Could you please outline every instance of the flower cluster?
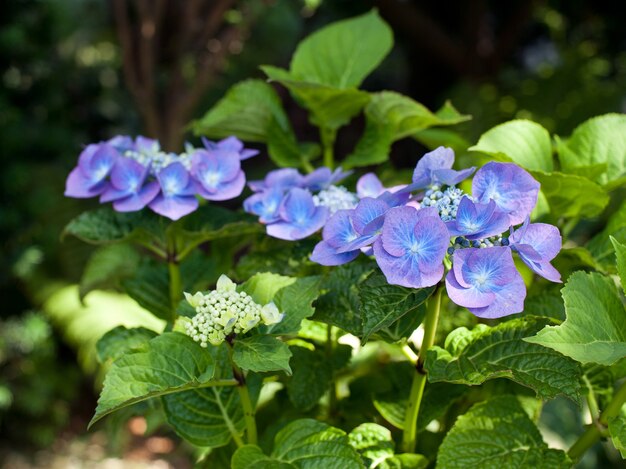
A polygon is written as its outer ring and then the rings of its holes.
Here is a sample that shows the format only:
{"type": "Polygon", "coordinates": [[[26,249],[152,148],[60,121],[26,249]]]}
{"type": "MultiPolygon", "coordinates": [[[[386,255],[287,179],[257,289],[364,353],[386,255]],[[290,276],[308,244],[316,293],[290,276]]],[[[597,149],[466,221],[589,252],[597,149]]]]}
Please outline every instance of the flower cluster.
{"type": "Polygon", "coordinates": [[[155,212],[171,219],[176,220],[194,211],[198,206],[197,194],[207,200],[217,201],[231,199],[241,194],[246,182],[245,175],[241,168],[241,161],[257,154],[256,150],[244,149],[242,142],[233,136],[216,143],[203,139],[204,148],[194,148],[188,145],[184,153],[179,154],[162,151],[158,141],[140,136],[133,141],[129,136],[117,136],[107,141],[88,145],[79,156],[78,164],[67,177],[65,195],[70,197],[81,198],[99,197],[101,203],[112,202],[114,210],[122,212],[137,211],[147,206],[155,212]]]}
{"type": "Polygon", "coordinates": [[[275,324],[281,321],[284,317],[273,302],[263,306],[257,304],[247,293],[236,291],[236,284],[223,274],[218,280],[216,289],[206,294],[198,292],[193,295],[185,292],[186,299],[191,306],[195,308],[197,314],[190,321],[185,324],[186,332],[194,341],[199,342],[202,347],[207,347],[209,343],[213,345],[220,345],[231,334],[244,334],[261,322],[267,325],[275,324]]]}
{"type": "Polygon", "coordinates": [[[445,285],[450,299],[480,317],[495,318],[523,311],[526,288],[513,260],[513,252],[536,273],[551,281],[560,282],[560,275],[550,262],[561,249],[561,238],[557,227],[540,223],[530,223],[529,218],[537,200],[540,185],[531,175],[515,164],[491,162],[479,169],[473,177],[471,194],[467,194],[455,185],[471,176],[475,168],[453,171],[454,155],[451,149],[441,147],[423,156],[417,164],[411,184],[388,191],[381,187],[360,200],[354,208],[339,210],[330,217],[323,230],[323,239],[314,249],[310,259],[324,265],[338,265],[351,261],[362,252],[372,254],[389,283],[412,288],[422,288],[438,284],[445,274],[445,285]],[[446,274],[446,265],[451,267],[446,274]]]}

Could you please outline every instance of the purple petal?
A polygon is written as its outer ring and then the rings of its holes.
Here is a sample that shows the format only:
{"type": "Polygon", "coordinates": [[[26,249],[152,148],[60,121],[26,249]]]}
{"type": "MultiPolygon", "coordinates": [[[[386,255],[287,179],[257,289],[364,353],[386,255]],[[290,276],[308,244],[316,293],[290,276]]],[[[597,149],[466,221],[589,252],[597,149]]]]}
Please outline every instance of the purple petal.
{"type": "Polygon", "coordinates": [[[160,145],[158,140],[144,137],[142,136],[137,136],[135,140],[135,148],[137,152],[144,153],[149,153],[147,154],[154,153],[160,151],[160,145]]]}
{"type": "Polygon", "coordinates": [[[93,145],[89,145],[81,154],[79,158],[79,166],[84,175],[91,180],[94,185],[104,180],[110,173],[116,161],[120,155],[113,147],[105,143],[95,145],[95,150],[93,145]]]}
{"type": "Polygon", "coordinates": [[[138,192],[149,172],[149,168],[144,166],[131,158],[122,157],[117,160],[111,173],[111,183],[114,188],[120,191],[126,191],[128,195],[138,192]]]}
{"type": "Polygon", "coordinates": [[[66,181],[66,187],[64,195],[68,197],[79,198],[88,198],[96,196],[102,193],[107,188],[108,184],[104,181],[94,184],[92,180],[84,175],[81,169],[78,166],[70,172],[66,181]]]}
{"type": "Polygon", "coordinates": [[[352,217],[354,213],[354,210],[339,210],[330,217],[323,228],[323,240],[335,249],[341,248],[348,243],[358,238],[358,234],[353,227],[352,217]]]}
{"type": "Polygon", "coordinates": [[[201,196],[208,200],[218,201],[229,200],[238,197],[242,192],[245,186],[246,181],[244,172],[240,170],[236,177],[232,180],[220,183],[217,186],[214,193],[206,191],[203,186],[200,186],[198,191],[201,196]]]}
{"type": "Polygon", "coordinates": [[[366,197],[370,197],[375,198],[379,196],[385,189],[382,183],[377,176],[373,173],[367,173],[359,178],[356,186],[357,192],[358,197],[362,199],[366,197]]]}
{"type": "Polygon", "coordinates": [[[357,232],[361,234],[366,234],[366,226],[368,230],[381,229],[384,220],[384,216],[389,209],[389,206],[384,201],[368,197],[361,199],[354,210],[353,221],[354,227],[357,232]],[[371,225],[375,220],[375,225],[371,225]],[[374,227],[379,224],[378,228],[374,227]]]}
{"type": "Polygon", "coordinates": [[[419,268],[422,273],[438,271],[444,259],[449,242],[449,235],[444,223],[438,217],[424,216],[419,218],[413,229],[414,233],[415,243],[410,250],[417,257],[419,268]]]}
{"type": "Polygon", "coordinates": [[[483,291],[477,288],[471,287],[468,288],[460,284],[454,270],[451,270],[447,275],[445,280],[448,297],[455,303],[461,306],[474,308],[479,307],[484,307],[488,306],[494,302],[496,295],[490,291],[483,291]]]}
{"type": "Polygon", "coordinates": [[[367,235],[361,236],[348,243],[337,249],[337,253],[344,253],[349,252],[355,250],[361,250],[368,247],[378,239],[381,233],[373,233],[367,235]]]}
{"type": "Polygon", "coordinates": [[[506,163],[490,162],[478,170],[472,182],[472,193],[476,202],[487,203],[490,199],[494,200],[499,209],[509,215],[511,225],[516,225],[523,222],[530,214],[536,204],[540,185],[529,173],[513,163],[506,163]]]}
{"type": "Polygon", "coordinates": [[[192,196],[164,196],[163,194],[159,194],[149,205],[152,210],[157,213],[173,220],[177,220],[182,217],[194,211],[198,208],[198,200],[192,196]]]}
{"type": "Polygon", "coordinates": [[[190,196],[195,194],[196,188],[189,174],[184,166],[178,162],[174,162],[164,168],[157,174],[157,178],[165,198],[176,196],[190,196]]]}
{"type": "Polygon", "coordinates": [[[318,191],[327,187],[330,183],[332,176],[332,172],[330,168],[326,167],[321,167],[316,169],[312,172],[304,177],[302,183],[302,187],[308,188],[312,191],[318,191]]]}
{"type": "Polygon", "coordinates": [[[522,312],[524,308],[524,300],[526,296],[526,289],[522,278],[516,270],[515,275],[511,277],[509,282],[497,290],[494,291],[495,295],[495,301],[488,306],[480,308],[468,308],[470,312],[478,317],[491,319],[498,318],[522,312]]]}
{"type": "Polygon", "coordinates": [[[508,283],[509,279],[518,274],[514,264],[511,251],[509,247],[492,247],[479,249],[473,248],[465,249],[455,252],[455,258],[457,253],[462,256],[467,256],[462,271],[462,276],[466,283],[483,288],[497,289],[502,286],[508,283]]]}
{"type": "Polygon", "coordinates": [[[357,257],[360,252],[359,250],[343,253],[337,253],[336,250],[325,241],[320,241],[315,247],[310,257],[311,261],[327,266],[334,266],[344,264],[351,261],[357,257]]]}
{"type": "Polygon", "coordinates": [[[307,219],[305,223],[298,223],[286,221],[281,221],[267,225],[266,231],[269,235],[280,239],[289,240],[297,240],[305,238],[322,228],[326,222],[328,217],[328,208],[319,206],[315,208],[315,209],[311,216],[307,219]]]}
{"type": "Polygon", "coordinates": [[[114,209],[119,212],[124,212],[137,211],[142,209],[152,202],[159,193],[160,192],[160,188],[157,182],[153,181],[147,184],[136,193],[119,200],[115,200],[113,204],[114,209]]]}
{"type": "Polygon", "coordinates": [[[454,162],[454,153],[452,149],[441,146],[436,149],[428,153],[424,154],[417,164],[413,174],[412,182],[416,187],[414,189],[426,187],[432,183],[432,171],[442,169],[451,169],[454,162]]]}
{"type": "Polygon", "coordinates": [[[449,186],[453,186],[461,182],[471,176],[471,174],[475,171],[475,167],[468,168],[458,171],[451,169],[436,169],[432,171],[432,177],[433,181],[449,186]]]}
{"type": "Polygon", "coordinates": [[[288,222],[294,222],[295,224],[304,226],[308,223],[308,219],[312,216],[316,208],[311,193],[307,190],[299,188],[292,188],[287,194],[279,209],[279,213],[282,219],[288,222]]]}
{"type": "Polygon", "coordinates": [[[558,228],[552,225],[541,223],[534,223],[525,226],[523,232],[520,228],[512,234],[509,239],[512,245],[529,245],[541,256],[541,260],[546,261],[550,261],[561,251],[562,241],[558,228]]]}
{"type": "Polygon", "coordinates": [[[532,271],[550,281],[557,283],[562,283],[560,272],[556,269],[548,262],[535,262],[525,259],[521,256],[523,261],[527,264],[532,271]]]}
{"type": "Polygon", "coordinates": [[[383,226],[381,238],[381,242],[384,249],[390,255],[398,257],[402,256],[415,244],[415,238],[413,230],[418,219],[417,215],[418,211],[409,207],[396,207],[391,209],[387,212],[383,226]]]}
{"type": "Polygon", "coordinates": [[[191,174],[202,186],[208,194],[216,194],[220,189],[220,185],[225,182],[229,182],[240,176],[241,170],[240,160],[237,153],[220,150],[209,151],[203,150],[196,150],[191,157],[192,161],[191,174]]]}
{"type": "Polygon", "coordinates": [[[246,160],[259,154],[259,150],[253,149],[243,149],[239,154],[240,160],[246,160]]]}
{"type": "Polygon", "coordinates": [[[254,194],[246,199],[244,202],[244,211],[258,215],[260,223],[271,223],[280,220],[280,217],[278,211],[284,196],[283,190],[268,189],[268,190],[254,194]]]}
{"type": "Polygon", "coordinates": [[[237,153],[239,153],[243,150],[244,146],[240,140],[234,136],[230,136],[217,142],[215,146],[219,149],[237,153]]]}

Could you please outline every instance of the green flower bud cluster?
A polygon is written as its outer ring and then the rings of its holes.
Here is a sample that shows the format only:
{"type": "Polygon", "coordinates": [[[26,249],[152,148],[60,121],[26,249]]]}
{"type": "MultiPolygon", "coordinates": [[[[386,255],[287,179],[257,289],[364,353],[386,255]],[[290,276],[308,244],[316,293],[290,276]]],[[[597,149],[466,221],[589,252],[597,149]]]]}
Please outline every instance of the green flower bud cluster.
{"type": "Polygon", "coordinates": [[[216,289],[206,294],[198,292],[193,295],[185,292],[185,297],[190,305],[195,308],[197,314],[185,326],[186,332],[194,341],[199,342],[202,347],[207,347],[209,343],[213,345],[220,345],[231,334],[242,334],[250,330],[261,322],[268,325],[280,322],[284,317],[273,302],[263,306],[259,305],[246,292],[237,292],[235,283],[223,274],[218,280],[216,289]]]}

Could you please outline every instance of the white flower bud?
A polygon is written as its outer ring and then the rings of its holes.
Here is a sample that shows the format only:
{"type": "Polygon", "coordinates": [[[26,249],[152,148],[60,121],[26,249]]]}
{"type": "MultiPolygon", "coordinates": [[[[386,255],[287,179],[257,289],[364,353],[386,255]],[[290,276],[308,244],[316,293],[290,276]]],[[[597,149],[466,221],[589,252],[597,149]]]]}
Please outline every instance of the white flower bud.
{"type": "Polygon", "coordinates": [[[193,295],[187,292],[184,292],[184,296],[187,301],[192,307],[197,308],[201,303],[204,299],[204,295],[200,292],[197,292],[193,295]]]}
{"type": "Polygon", "coordinates": [[[236,289],[236,284],[228,277],[226,275],[222,274],[219,278],[216,285],[216,288],[218,292],[222,292],[235,291],[236,289]]]}
{"type": "Polygon", "coordinates": [[[272,302],[262,307],[260,314],[262,320],[265,325],[270,325],[278,323],[283,319],[285,313],[280,313],[276,305],[272,302]]]}

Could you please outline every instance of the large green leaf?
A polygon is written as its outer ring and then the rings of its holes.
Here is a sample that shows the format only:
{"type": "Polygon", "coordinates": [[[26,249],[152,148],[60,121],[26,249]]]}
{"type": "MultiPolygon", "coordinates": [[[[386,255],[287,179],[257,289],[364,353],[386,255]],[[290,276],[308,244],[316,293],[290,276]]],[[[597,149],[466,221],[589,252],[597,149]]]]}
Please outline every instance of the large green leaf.
{"type": "Polygon", "coordinates": [[[308,161],[315,159],[320,155],[321,151],[319,144],[310,142],[299,143],[291,129],[287,130],[283,129],[277,122],[273,122],[268,128],[267,137],[268,153],[270,157],[278,166],[285,167],[304,167],[308,161]]]}
{"type": "Polygon", "coordinates": [[[241,285],[240,289],[244,291],[251,296],[254,301],[262,305],[264,305],[274,300],[276,293],[281,289],[295,282],[295,278],[290,277],[268,272],[262,272],[254,275],[241,285]]]}
{"type": "Polygon", "coordinates": [[[100,246],[90,257],[83,271],[79,289],[81,300],[88,293],[93,290],[110,288],[118,286],[119,281],[133,274],[139,263],[139,253],[131,246],[124,243],[100,246]]]}
{"type": "Polygon", "coordinates": [[[279,310],[285,315],[281,322],[268,327],[267,332],[273,334],[296,334],[300,329],[300,325],[303,319],[311,317],[314,313],[315,309],[312,305],[319,295],[320,277],[314,276],[299,278],[293,283],[284,287],[277,292],[274,301],[279,310]]]}
{"type": "Polygon", "coordinates": [[[593,179],[600,184],[605,184],[623,177],[626,172],[626,114],[607,114],[589,119],[576,128],[569,139],[563,144],[559,146],[559,156],[563,170],[567,172],[573,172],[577,170],[607,164],[607,171],[599,174],[596,171],[593,179]]]}
{"type": "Polygon", "coordinates": [[[610,199],[606,191],[599,185],[581,176],[556,172],[532,171],[532,175],[541,185],[541,190],[547,199],[552,214],[559,217],[569,218],[574,217],[593,217],[599,215],[607,205],[610,199]]]}
{"type": "Polygon", "coordinates": [[[477,144],[469,148],[469,150],[483,153],[501,161],[511,161],[529,170],[535,170],[549,172],[553,170],[552,149],[550,136],[547,130],[537,123],[526,120],[512,120],[499,125],[489,130],[481,136],[477,144]]]}
{"type": "Polygon", "coordinates": [[[198,135],[205,135],[215,138],[221,138],[234,135],[243,140],[258,142],[266,142],[270,126],[276,125],[288,134],[293,134],[279,97],[272,86],[261,80],[246,80],[231,87],[223,98],[200,119],[193,124],[194,132],[198,135]]]}
{"type": "Polygon", "coordinates": [[[291,375],[291,369],[289,365],[289,361],[291,354],[288,346],[283,342],[274,337],[265,335],[258,335],[250,337],[235,340],[233,352],[233,360],[241,369],[257,372],[266,372],[283,370],[291,375]]]}
{"type": "Polygon", "coordinates": [[[117,212],[110,207],[102,207],[91,211],[84,212],[75,218],[65,227],[63,235],[72,235],[86,242],[94,244],[105,244],[124,241],[132,241],[140,243],[163,239],[164,219],[147,210],[125,213],[117,212]]]}
{"type": "Polygon", "coordinates": [[[353,429],[349,435],[349,442],[358,452],[364,460],[366,468],[371,469],[422,469],[428,467],[428,461],[424,456],[416,454],[411,454],[395,455],[395,444],[392,438],[390,431],[386,428],[374,423],[364,423],[353,429]]]}
{"type": "Polygon", "coordinates": [[[108,360],[115,360],[121,357],[129,351],[141,347],[156,336],[156,332],[142,327],[134,328],[127,328],[123,326],[117,326],[102,336],[98,341],[96,345],[98,359],[102,364],[108,360]]]}
{"type": "Polygon", "coordinates": [[[188,336],[175,332],[163,334],[151,340],[141,347],[130,351],[114,362],[106,375],[96,411],[90,425],[117,409],[154,397],[166,395],[200,387],[213,386],[212,380],[215,370],[215,361],[210,352],[202,348],[188,336]]]}
{"type": "Polygon", "coordinates": [[[289,424],[276,434],[274,442],[274,447],[269,457],[264,454],[260,448],[249,445],[243,446],[236,451],[232,459],[232,469],[238,469],[281,469],[285,468],[312,469],[324,468],[359,469],[364,468],[361,458],[348,442],[348,438],[344,431],[313,419],[300,419],[289,424]]]}
{"type": "Polygon", "coordinates": [[[161,319],[170,320],[172,316],[169,294],[169,278],[167,268],[163,265],[151,263],[145,263],[138,268],[133,276],[122,281],[122,286],[125,292],[141,306],[156,316],[161,319]]]}
{"type": "Polygon", "coordinates": [[[567,318],[563,324],[555,327],[546,327],[533,337],[526,338],[525,341],[549,347],[582,363],[596,363],[609,366],[626,355],[626,312],[613,282],[608,278],[596,273],[575,272],[570,277],[562,292],[567,318]]]}
{"type": "Polygon", "coordinates": [[[468,120],[469,116],[462,115],[448,102],[437,114],[433,113],[424,106],[408,97],[391,91],[384,91],[372,94],[372,98],[365,108],[366,126],[364,133],[353,152],[342,162],[342,166],[346,168],[358,166],[365,166],[385,162],[388,158],[391,146],[394,141],[413,135],[432,126],[451,125],[468,120]]]}
{"type": "Polygon", "coordinates": [[[373,272],[363,283],[360,291],[361,309],[361,315],[363,322],[363,335],[365,341],[374,333],[389,326],[407,314],[417,314],[420,305],[425,302],[434,291],[434,287],[418,289],[412,289],[389,284],[383,274],[379,272],[373,272]]]}
{"type": "Polygon", "coordinates": [[[327,392],[331,384],[333,373],[332,363],[327,358],[324,354],[298,346],[292,346],[290,349],[293,355],[291,362],[294,370],[293,375],[287,382],[287,391],[290,400],[295,407],[301,410],[307,411],[314,407],[322,396],[327,392]]]}
{"type": "Polygon", "coordinates": [[[380,17],[374,9],[366,14],[353,18],[336,22],[323,28],[308,36],[299,44],[293,56],[290,67],[292,73],[297,79],[338,88],[358,87],[368,74],[373,71],[390,51],[393,44],[393,38],[391,29],[380,17]]]}
{"type": "Polygon", "coordinates": [[[619,450],[622,456],[622,458],[626,459],[626,403],[622,408],[620,414],[616,417],[611,419],[608,423],[608,430],[615,448],[619,450]]]}
{"type": "Polygon", "coordinates": [[[603,230],[591,239],[587,245],[588,249],[598,264],[606,270],[611,272],[615,272],[615,261],[614,254],[615,250],[610,238],[612,235],[619,243],[626,243],[626,200],[620,206],[616,212],[612,214],[603,230]]]}
{"type": "Polygon", "coordinates": [[[287,88],[298,102],[311,112],[310,121],[317,126],[330,129],[336,129],[348,123],[370,100],[370,94],[355,88],[340,88],[318,83],[299,80],[285,70],[270,66],[263,66],[262,69],[271,80],[277,81],[287,88]]]}
{"type": "Polygon", "coordinates": [[[442,469],[463,469],[473,467],[484,469],[517,469],[536,467],[544,469],[563,469],[571,467],[571,462],[563,451],[549,448],[543,440],[539,431],[515,396],[499,396],[475,405],[465,414],[460,416],[440,446],[437,458],[437,468],[442,469]]]}
{"type": "Polygon", "coordinates": [[[621,243],[613,237],[609,237],[614,247],[616,256],[616,261],[617,271],[619,275],[623,291],[626,293],[626,245],[621,243]]]}
{"type": "Polygon", "coordinates": [[[450,333],[446,339],[445,349],[435,346],[430,348],[427,353],[426,365],[429,381],[434,382],[444,381],[458,384],[479,385],[489,379],[505,377],[531,388],[542,398],[548,399],[563,394],[578,402],[579,398],[581,369],[575,361],[551,349],[522,341],[527,337],[542,329],[550,321],[544,318],[526,317],[505,322],[493,327],[479,325],[471,331],[464,327],[459,328],[450,333]]]}

